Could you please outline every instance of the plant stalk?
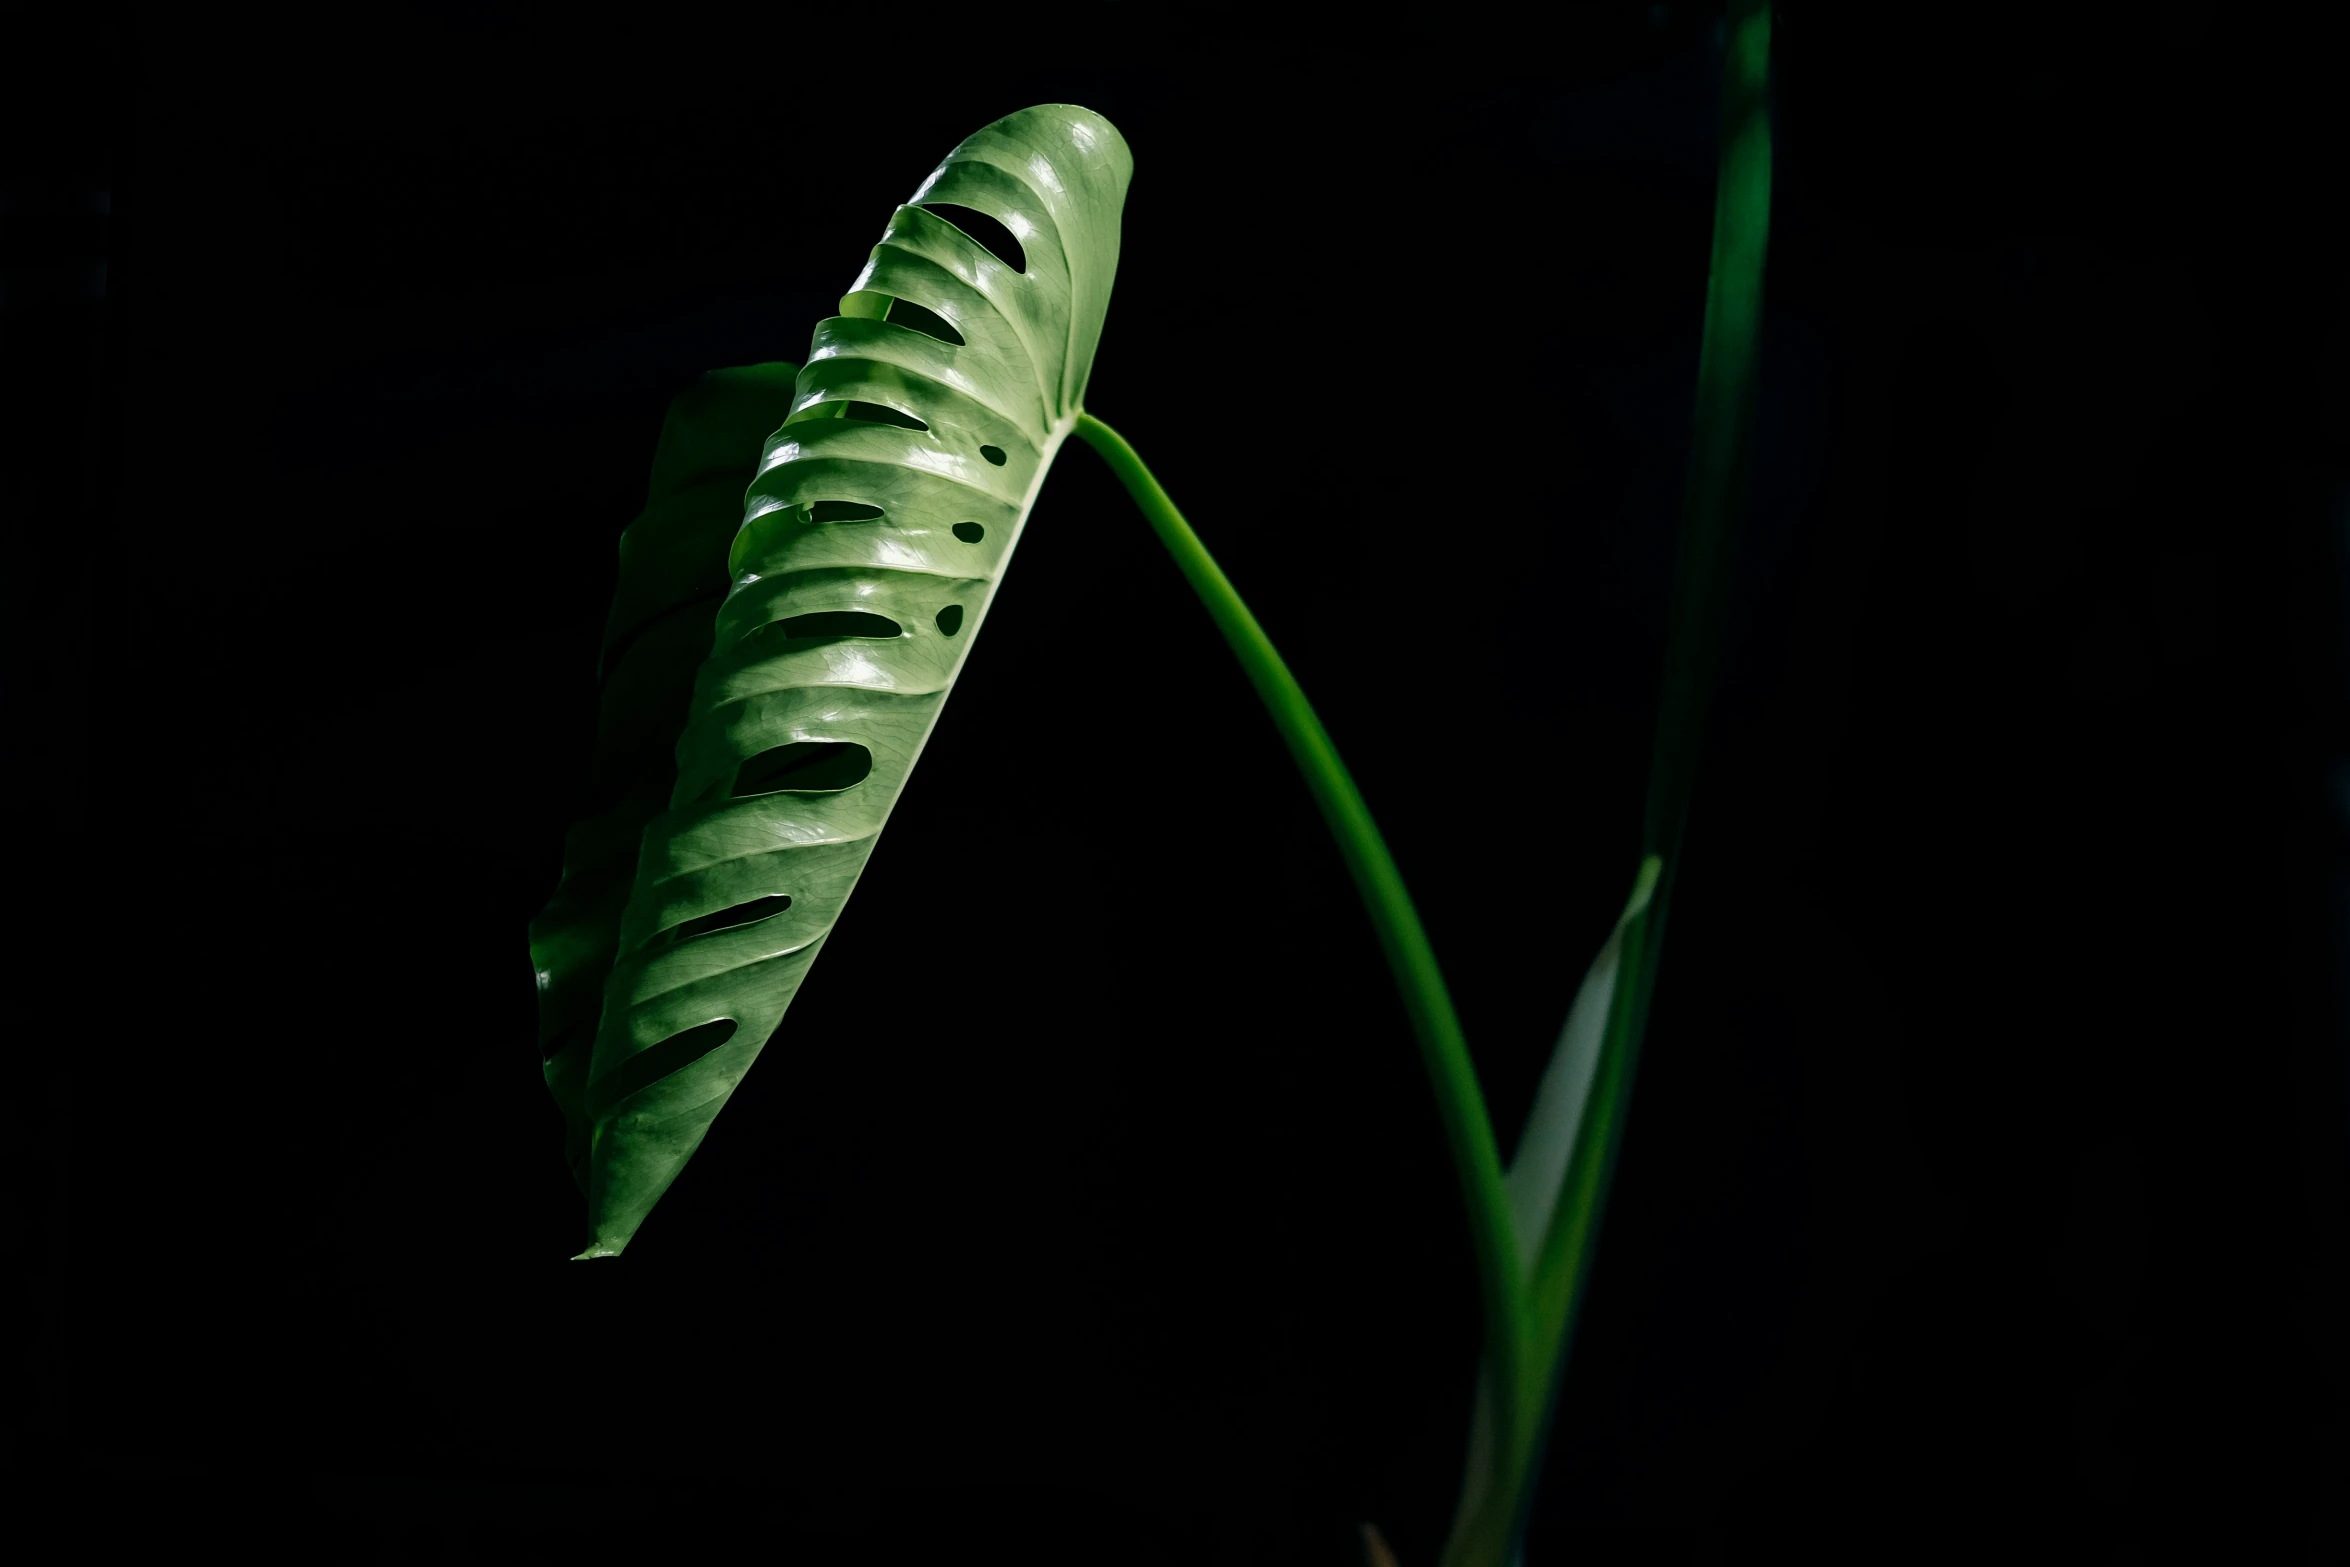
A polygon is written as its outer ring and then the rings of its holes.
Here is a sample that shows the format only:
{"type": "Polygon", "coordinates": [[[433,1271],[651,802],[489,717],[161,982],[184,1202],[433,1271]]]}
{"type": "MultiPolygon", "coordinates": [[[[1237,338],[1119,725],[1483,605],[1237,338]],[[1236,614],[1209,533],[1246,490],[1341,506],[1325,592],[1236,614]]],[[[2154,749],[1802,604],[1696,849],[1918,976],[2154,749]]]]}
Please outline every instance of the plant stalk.
{"type": "Polygon", "coordinates": [[[1486,1322],[1486,1360],[1471,1456],[1472,1486],[1445,1552],[1446,1567],[1519,1567],[1542,1459],[1616,1161],[1661,955],[1663,933],[1718,663],[1751,445],[1771,192],[1769,0],[1729,0],[1714,235],[1672,606],[1642,834],[1642,859],[1599,1060],[1555,1216],[1534,1257],[1518,1255],[1491,1118],[1433,953],[1384,841],[1310,704],[1251,613],[1128,442],[1090,414],[1079,413],[1075,430],[1120,477],[1233,649],[1304,776],[1352,874],[1408,1013],[1436,1099],[1472,1231],[1486,1322]]]}
{"type": "Polygon", "coordinates": [[[1515,1399],[1529,1351],[1527,1300],[1503,1183],[1502,1164],[1485,1100],[1435,955],[1396,865],[1365,803],[1303,691],[1247,606],[1157,481],[1123,437],[1087,412],[1079,414],[1074,432],[1102,456],[1136,502],[1232,649],[1282,737],[1334,837],[1363,902],[1408,1016],[1435,1097],[1471,1232],[1485,1320],[1488,1357],[1502,1373],[1496,1389],[1502,1430],[1513,1430],[1524,1416],[1515,1399]]]}

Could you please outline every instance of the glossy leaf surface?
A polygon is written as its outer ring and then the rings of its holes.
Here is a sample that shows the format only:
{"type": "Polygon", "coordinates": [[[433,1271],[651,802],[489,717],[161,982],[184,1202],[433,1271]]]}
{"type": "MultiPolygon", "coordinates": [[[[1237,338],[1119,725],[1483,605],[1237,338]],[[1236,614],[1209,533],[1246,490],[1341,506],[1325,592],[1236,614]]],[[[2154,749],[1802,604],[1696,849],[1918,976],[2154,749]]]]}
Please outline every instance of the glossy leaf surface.
{"type": "MultiPolygon", "coordinates": [[[[1106,311],[1131,160],[1121,135],[1091,110],[1057,105],[1020,111],[966,139],[897,210],[835,317],[819,324],[785,419],[760,454],[723,570],[731,580],[678,743],[670,800],[645,829],[585,1085],[591,1257],[617,1255],[679,1173],[777,1026],[848,901],[968,655],[1049,465],[1075,422],[1106,311]],[[1019,254],[1000,257],[928,205],[976,211],[1008,233],[1019,254]]],[[[887,911],[879,912],[873,939],[888,940],[887,911]]]]}

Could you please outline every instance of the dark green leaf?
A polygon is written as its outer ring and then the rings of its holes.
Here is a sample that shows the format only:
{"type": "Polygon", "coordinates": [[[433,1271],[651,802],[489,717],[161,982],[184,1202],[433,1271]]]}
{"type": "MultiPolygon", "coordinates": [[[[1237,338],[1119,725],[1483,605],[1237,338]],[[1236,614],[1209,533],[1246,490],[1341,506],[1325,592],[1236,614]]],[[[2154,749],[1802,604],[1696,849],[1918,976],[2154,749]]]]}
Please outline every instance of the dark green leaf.
{"type": "Polygon", "coordinates": [[[590,1129],[583,1104],[588,1067],[644,827],[665,808],[675,777],[674,746],[685,722],[696,673],[709,652],[712,623],[726,590],[724,553],[741,521],[742,499],[764,437],[788,414],[797,366],[775,363],[709,372],[671,402],[656,452],[646,508],[620,536],[618,577],[600,657],[601,702],[586,816],[569,830],[560,887],[529,929],[539,997],[540,1043],[546,1078],[566,1121],[566,1161],[585,1193],[590,1129]]]}

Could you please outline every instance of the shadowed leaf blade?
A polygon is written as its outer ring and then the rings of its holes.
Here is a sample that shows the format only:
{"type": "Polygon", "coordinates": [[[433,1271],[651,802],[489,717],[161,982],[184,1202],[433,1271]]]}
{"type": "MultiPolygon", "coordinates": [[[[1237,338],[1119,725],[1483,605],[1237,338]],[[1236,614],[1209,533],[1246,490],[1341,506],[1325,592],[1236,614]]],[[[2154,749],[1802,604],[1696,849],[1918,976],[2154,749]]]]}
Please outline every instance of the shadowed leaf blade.
{"type": "Polygon", "coordinates": [[[620,538],[618,576],[599,661],[599,714],[585,815],[567,833],[559,888],[529,930],[538,993],[543,1069],[566,1126],[565,1161],[585,1193],[590,1129],[584,1098],[589,1062],[645,826],[665,809],[675,778],[674,748],[688,713],[696,674],[709,651],[712,620],[726,590],[724,553],[739,525],[743,493],[766,435],[789,413],[797,366],[774,363],[710,371],[670,402],[656,452],[646,505],[620,538]]]}

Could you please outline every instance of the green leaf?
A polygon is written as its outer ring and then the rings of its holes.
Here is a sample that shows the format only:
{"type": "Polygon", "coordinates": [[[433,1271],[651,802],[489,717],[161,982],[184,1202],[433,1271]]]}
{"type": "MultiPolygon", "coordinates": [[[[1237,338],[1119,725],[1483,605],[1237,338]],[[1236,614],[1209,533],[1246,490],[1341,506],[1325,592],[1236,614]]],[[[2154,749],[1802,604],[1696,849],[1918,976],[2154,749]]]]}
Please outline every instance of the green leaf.
{"type": "Polygon", "coordinates": [[[1643,864],[1623,913],[1585,975],[1540,1083],[1504,1181],[1520,1258],[1531,1278],[1545,1256],[1576,1147],[1585,1124],[1585,1113],[1611,1018],[1627,929],[1648,910],[1662,864],[1653,858],[1643,864]]]}
{"type": "MultiPolygon", "coordinates": [[[[1642,862],[1626,907],[1583,978],[1546,1068],[1503,1182],[1526,1293],[1537,1307],[1533,1344],[1516,1404],[1540,1421],[1564,1357],[1562,1309],[1590,1252],[1581,1242],[1596,1214],[1589,1198],[1592,1168],[1604,1157],[1609,1124],[1591,1110],[1603,1063],[1621,1058],[1640,1015],[1632,984],[1649,944],[1644,941],[1663,865],[1653,855],[1642,862]]],[[[1506,1448],[1500,1439],[1491,1350],[1480,1359],[1450,1559],[1476,1554],[1480,1546],[1507,1553],[1512,1522],[1524,1509],[1532,1451],[1522,1442],[1506,1448]]]]}
{"type": "Polygon", "coordinates": [[[1517,1567],[1546,1437],[1620,1144],[1657,971],[1731,583],[1758,377],[1762,302],[1769,229],[1772,159],[1768,96],[1771,18],[1769,0],[1729,0],[1714,233],[1672,612],[1643,827],[1643,854],[1632,897],[1576,997],[1505,1182],[1528,1303],[1532,1352],[1519,1357],[1514,1399],[1490,1345],[1480,1370],[1460,1502],[1443,1558],[1447,1567],[1517,1567]]]}
{"type": "Polygon", "coordinates": [[[585,1193],[589,1136],[584,1094],[591,1053],[644,827],[666,807],[675,777],[674,748],[688,711],[696,674],[709,650],[710,621],[726,590],[725,551],[740,522],[743,490],[756,465],[762,440],[789,412],[797,366],[772,363],[709,372],[670,403],[657,448],[646,506],[620,537],[618,577],[599,659],[600,707],[586,814],[567,834],[562,877],[553,898],[530,926],[530,946],[539,994],[540,1044],[547,1082],[565,1119],[567,1163],[585,1193]]]}
{"type": "Polygon", "coordinates": [[[680,739],[670,807],[646,827],[585,1086],[592,1241],[581,1257],[617,1256],[673,1181],[778,1025],[845,906],[970,651],[1046,472],[1078,416],[1113,281],[1131,157],[1117,130],[1087,109],[1055,104],[1020,111],[966,139],[898,209],[835,317],[819,324],[785,424],[766,442],[725,567],[732,580],[680,739]],[[968,208],[1004,226],[1022,254],[1001,258],[927,205],[968,208]]]}

